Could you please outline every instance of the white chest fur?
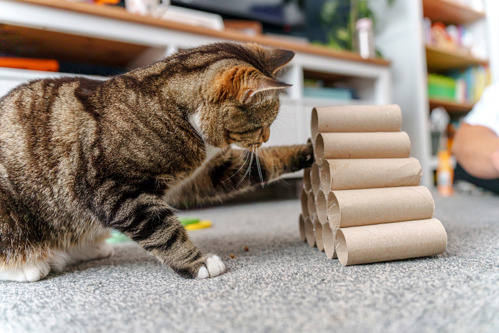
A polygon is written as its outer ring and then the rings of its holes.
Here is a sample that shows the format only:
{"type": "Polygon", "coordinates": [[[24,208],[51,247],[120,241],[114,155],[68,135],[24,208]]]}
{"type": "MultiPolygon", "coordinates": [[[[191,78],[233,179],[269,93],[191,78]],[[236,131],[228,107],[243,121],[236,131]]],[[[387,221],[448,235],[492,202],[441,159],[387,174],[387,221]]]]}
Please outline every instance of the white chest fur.
{"type": "Polygon", "coordinates": [[[206,157],[202,164],[204,164],[208,161],[214,156],[221,151],[221,149],[208,144],[206,141],[205,137],[201,129],[200,122],[200,120],[197,111],[196,113],[190,116],[189,117],[189,121],[190,123],[199,135],[200,135],[204,142],[205,146],[206,157]]]}

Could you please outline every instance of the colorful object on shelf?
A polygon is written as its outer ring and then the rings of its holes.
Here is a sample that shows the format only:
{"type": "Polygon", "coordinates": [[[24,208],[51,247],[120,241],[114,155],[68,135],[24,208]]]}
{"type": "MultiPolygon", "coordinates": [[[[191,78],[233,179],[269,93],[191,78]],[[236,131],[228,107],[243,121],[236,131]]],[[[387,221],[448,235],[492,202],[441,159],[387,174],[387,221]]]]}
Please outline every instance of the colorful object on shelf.
{"type": "Polygon", "coordinates": [[[100,5],[116,5],[120,3],[120,0],[94,0],[95,4],[100,5]]]}
{"type": "Polygon", "coordinates": [[[428,94],[430,98],[452,101],[462,103],[474,103],[479,100],[485,88],[491,83],[490,72],[489,68],[482,66],[471,66],[463,71],[456,70],[449,72],[449,76],[431,73],[428,76],[428,94]]]}
{"type": "Polygon", "coordinates": [[[476,40],[472,32],[464,26],[460,25],[452,25],[454,24],[446,25],[441,22],[432,22],[426,17],[423,24],[425,41],[427,45],[446,51],[455,52],[477,57],[483,57],[486,53],[476,40]]]}
{"type": "Polygon", "coordinates": [[[303,95],[306,97],[311,97],[326,98],[340,100],[352,100],[353,98],[351,89],[341,88],[319,87],[309,87],[305,86],[303,89],[303,95]]]}
{"type": "Polygon", "coordinates": [[[450,76],[456,80],[456,101],[463,102],[473,103],[479,100],[486,87],[491,84],[491,74],[489,68],[484,66],[469,66],[466,70],[462,71],[455,70],[450,72],[450,76]]]}
{"type": "Polygon", "coordinates": [[[59,69],[59,65],[58,61],[51,59],[38,59],[32,58],[10,57],[0,57],[0,67],[13,68],[31,70],[46,71],[57,72],[59,69]]]}
{"type": "Polygon", "coordinates": [[[455,93],[456,83],[454,79],[450,77],[448,77],[441,75],[430,73],[428,76],[428,94],[430,98],[442,99],[455,101],[455,93]]]}
{"type": "Polygon", "coordinates": [[[450,154],[448,150],[441,150],[438,154],[437,182],[437,188],[440,195],[445,196],[449,196],[453,194],[453,167],[452,167],[450,154]]]}

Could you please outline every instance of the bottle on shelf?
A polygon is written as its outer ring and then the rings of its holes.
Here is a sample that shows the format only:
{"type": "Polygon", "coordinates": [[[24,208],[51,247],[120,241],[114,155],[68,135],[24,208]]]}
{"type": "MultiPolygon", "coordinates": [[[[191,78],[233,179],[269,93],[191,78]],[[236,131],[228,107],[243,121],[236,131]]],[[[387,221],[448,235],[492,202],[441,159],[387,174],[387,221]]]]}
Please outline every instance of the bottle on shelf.
{"type": "Polygon", "coordinates": [[[451,161],[451,156],[449,150],[445,149],[446,150],[440,150],[438,154],[437,182],[437,188],[440,195],[445,196],[451,196],[453,193],[453,178],[454,174],[451,161]]]}
{"type": "Polygon", "coordinates": [[[373,34],[372,24],[372,20],[368,18],[362,18],[356,21],[356,47],[358,52],[362,58],[373,58],[376,56],[375,52],[373,34]]]}

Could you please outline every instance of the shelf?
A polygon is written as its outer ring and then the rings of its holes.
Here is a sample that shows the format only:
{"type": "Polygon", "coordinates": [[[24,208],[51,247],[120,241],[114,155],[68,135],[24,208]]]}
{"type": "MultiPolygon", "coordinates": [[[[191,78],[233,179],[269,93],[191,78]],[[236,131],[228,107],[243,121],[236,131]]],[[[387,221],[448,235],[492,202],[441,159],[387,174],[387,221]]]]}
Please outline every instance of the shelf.
{"type": "Polygon", "coordinates": [[[149,48],[146,46],[122,42],[82,36],[53,31],[16,26],[0,24],[0,49],[3,52],[13,54],[17,56],[41,58],[52,58],[61,61],[83,62],[106,65],[120,66],[124,67],[149,48]]]}
{"type": "MultiPolygon", "coordinates": [[[[157,18],[132,14],[120,7],[90,5],[85,3],[74,2],[59,0],[45,1],[47,0],[18,0],[14,2],[29,6],[40,6],[43,8],[47,8],[92,16],[97,18],[101,18],[134,24],[141,26],[154,27],[219,39],[228,40],[239,42],[247,42],[256,43],[268,46],[276,47],[319,56],[334,58],[386,67],[390,66],[390,62],[384,59],[378,58],[362,59],[358,53],[348,51],[336,50],[322,46],[286,40],[287,39],[263,35],[249,36],[234,30],[228,30],[219,31],[157,18]]],[[[42,31],[47,32],[48,28],[42,31]]],[[[71,45],[75,45],[74,41],[71,45]]]]}
{"type": "Polygon", "coordinates": [[[306,96],[302,98],[304,106],[305,105],[318,106],[322,106],[345,105],[371,105],[376,104],[375,101],[371,100],[358,100],[360,99],[345,100],[328,98],[310,97],[306,96]]]}
{"type": "Polygon", "coordinates": [[[468,112],[473,108],[474,104],[468,103],[462,103],[444,100],[434,99],[435,98],[430,98],[429,100],[429,104],[430,110],[437,107],[443,107],[450,113],[463,113],[463,114],[468,112]]]}
{"type": "Polygon", "coordinates": [[[458,69],[465,68],[469,66],[475,66],[479,65],[488,66],[489,63],[488,60],[476,58],[465,52],[444,50],[426,45],[426,57],[427,67],[429,71],[439,72],[452,69],[458,69]]]}
{"type": "Polygon", "coordinates": [[[423,10],[424,16],[429,18],[433,22],[439,21],[448,24],[462,25],[472,23],[478,20],[485,18],[485,13],[477,11],[467,6],[448,0],[423,0],[423,10]]]}

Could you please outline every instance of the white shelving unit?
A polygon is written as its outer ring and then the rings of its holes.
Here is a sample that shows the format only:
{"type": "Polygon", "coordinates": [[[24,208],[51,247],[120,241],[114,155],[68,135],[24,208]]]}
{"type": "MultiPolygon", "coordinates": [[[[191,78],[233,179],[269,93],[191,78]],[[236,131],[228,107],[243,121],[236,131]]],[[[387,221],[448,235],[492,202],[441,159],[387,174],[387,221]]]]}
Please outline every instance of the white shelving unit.
{"type": "MultiPolygon", "coordinates": [[[[403,129],[408,132],[411,138],[413,154],[420,160],[423,168],[423,185],[428,186],[433,186],[433,171],[436,165],[436,159],[431,155],[429,119],[430,103],[427,92],[427,76],[428,70],[426,49],[423,33],[423,2],[427,0],[404,1],[395,1],[393,8],[387,8],[383,1],[377,1],[378,6],[377,10],[378,16],[383,23],[376,35],[376,43],[385,57],[392,61],[393,84],[392,86],[393,102],[400,105],[403,113],[403,129]]],[[[489,50],[489,63],[492,70],[493,82],[499,79],[499,9],[499,5],[496,0],[485,0],[485,8],[486,18],[475,24],[487,27],[485,39],[489,50]]],[[[451,0],[432,0],[436,2],[451,2],[451,0]]],[[[448,107],[456,109],[455,104],[448,107]]],[[[458,105],[461,109],[466,106],[458,105]]]]}
{"type": "MultiPolygon", "coordinates": [[[[119,8],[107,8],[63,1],[23,0],[5,0],[0,2],[0,30],[8,28],[10,32],[17,36],[26,36],[27,42],[35,38],[40,45],[46,44],[52,48],[59,46],[63,55],[80,54],[98,61],[109,62],[109,54],[116,53],[118,61],[130,68],[141,66],[162,58],[179,50],[213,42],[231,40],[239,42],[255,42],[265,45],[290,49],[297,54],[286,70],[282,80],[293,85],[282,99],[282,110],[272,129],[269,145],[304,143],[310,135],[310,118],[311,110],[314,106],[356,103],[363,104],[389,104],[393,102],[391,96],[391,75],[389,62],[379,59],[364,60],[354,53],[334,51],[321,47],[264,36],[251,37],[232,31],[215,31],[151,18],[132,15],[119,8]],[[311,73],[318,73],[322,76],[341,77],[342,82],[357,90],[360,100],[346,101],[303,97],[303,79],[310,77],[311,73]],[[46,36],[67,41],[59,44],[44,40],[46,36]]],[[[60,76],[65,74],[9,69],[0,69],[0,96],[18,84],[35,78],[60,76]]]]}

